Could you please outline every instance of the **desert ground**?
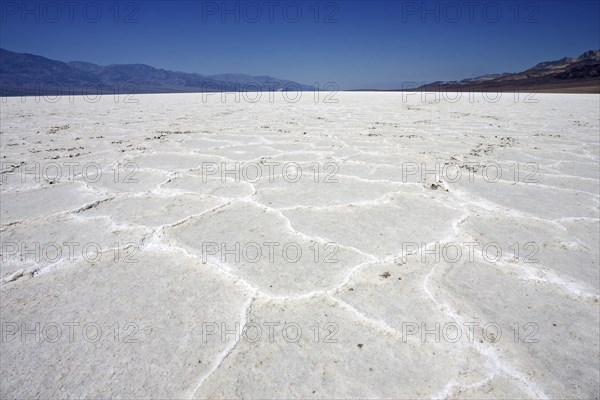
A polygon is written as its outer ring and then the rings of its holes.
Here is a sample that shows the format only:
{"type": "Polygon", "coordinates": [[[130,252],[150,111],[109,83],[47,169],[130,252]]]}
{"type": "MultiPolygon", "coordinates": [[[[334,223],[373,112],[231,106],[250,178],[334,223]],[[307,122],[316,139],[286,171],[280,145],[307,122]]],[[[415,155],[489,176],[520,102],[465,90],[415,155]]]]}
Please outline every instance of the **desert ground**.
{"type": "Polygon", "coordinates": [[[128,399],[239,398],[395,398],[508,398],[598,398],[600,345],[599,188],[600,95],[592,94],[451,95],[392,93],[276,93],[252,94],[167,94],[89,97],[1,98],[1,325],[0,398],[124,398],[128,399]]]}

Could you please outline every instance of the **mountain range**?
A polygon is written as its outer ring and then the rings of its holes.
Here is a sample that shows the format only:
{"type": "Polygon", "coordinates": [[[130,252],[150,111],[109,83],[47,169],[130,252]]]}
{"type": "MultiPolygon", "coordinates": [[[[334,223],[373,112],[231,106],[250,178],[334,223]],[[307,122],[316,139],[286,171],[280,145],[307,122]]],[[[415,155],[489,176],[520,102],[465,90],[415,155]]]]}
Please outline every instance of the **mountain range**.
{"type": "Polygon", "coordinates": [[[313,91],[317,88],[288,80],[279,79],[268,76],[253,76],[242,74],[203,75],[195,73],[188,73],[159,69],[143,64],[115,64],[104,66],[82,61],[64,62],[26,53],[17,53],[0,48],[0,96],[75,94],[87,93],[91,95],[98,93],[166,93],[236,91],[298,91],[296,90],[313,91]]]}
{"type": "Polygon", "coordinates": [[[417,90],[472,91],[515,91],[562,92],[587,93],[600,93],[600,50],[589,50],[575,58],[566,57],[559,60],[542,62],[522,72],[487,75],[455,81],[438,81],[421,86],[417,90]]]}
{"type": "MultiPolygon", "coordinates": [[[[314,87],[287,80],[274,78],[269,76],[254,76],[242,74],[229,74],[207,75],[179,72],[156,68],[143,64],[115,64],[104,66],[82,61],[62,62],[31,54],[13,52],[0,48],[0,96],[75,94],[120,93],[170,93],[236,91],[267,91],[296,90],[310,91],[319,90],[314,87]]],[[[547,92],[600,93],[600,50],[590,50],[574,58],[565,57],[559,60],[542,62],[524,71],[513,73],[490,74],[458,81],[438,81],[422,85],[416,90],[429,91],[527,91],[547,92]]],[[[400,89],[388,89],[394,91],[400,89]]]]}

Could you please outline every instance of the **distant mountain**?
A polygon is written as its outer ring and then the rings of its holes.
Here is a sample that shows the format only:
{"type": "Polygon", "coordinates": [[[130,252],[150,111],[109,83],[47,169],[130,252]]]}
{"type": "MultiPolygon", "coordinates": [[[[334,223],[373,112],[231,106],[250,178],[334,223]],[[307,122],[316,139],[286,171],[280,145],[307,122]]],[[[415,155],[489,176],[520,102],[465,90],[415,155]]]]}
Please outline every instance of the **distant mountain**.
{"type": "Polygon", "coordinates": [[[117,64],[102,66],[82,61],[62,62],[30,54],[13,52],[0,48],[0,96],[29,95],[51,95],[71,93],[75,94],[88,93],[169,93],[231,91],[298,91],[314,91],[316,88],[291,81],[264,76],[253,76],[241,74],[221,74],[212,76],[159,69],[143,64],[117,64]]]}
{"type": "Polygon", "coordinates": [[[542,62],[522,72],[488,75],[456,81],[438,81],[421,86],[417,90],[431,90],[435,91],[442,90],[447,91],[451,90],[470,91],[484,90],[488,91],[509,91],[518,90],[522,91],[531,90],[551,92],[577,92],[600,93],[600,50],[589,50],[575,58],[566,57],[559,60],[542,62]]]}

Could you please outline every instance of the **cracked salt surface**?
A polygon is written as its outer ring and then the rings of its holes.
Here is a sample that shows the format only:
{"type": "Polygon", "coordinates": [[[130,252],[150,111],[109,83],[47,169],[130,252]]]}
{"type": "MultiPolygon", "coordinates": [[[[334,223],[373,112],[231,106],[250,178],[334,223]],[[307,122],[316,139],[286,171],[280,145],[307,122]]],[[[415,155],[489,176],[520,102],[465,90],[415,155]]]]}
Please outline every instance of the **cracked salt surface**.
{"type": "Polygon", "coordinates": [[[203,104],[201,95],[140,95],[138,104],[115,103],[111,95],[96,103],[36,103],[7,98],[2,113],[1,239],[2,245],[0,397],[5,398],[107,397],[150,398],[599,398],[599,363],[599,97],[595,95],[537,95],[538,103],[515,103],[510,95],[498,102],[422,102],[393,93],[340,93],[338,104],[313,103],[311,95],[296,103],[221,103],[217,98],[203,104]],[[304,256],[292,261],[280,251],[255,261],[211,251],[224,244],[226,249],[269,242],[294,243],[304,256]],[[480,251],[457,260],[435,259],[435,247],[458,243],[497,244],[504,252],[494,261],[480,251]],[[451,164],[463,173],[461,180],[409,173],[414,166],[432,168],[451,164]],[[258,181],[230,174],[221,180],[219,167],[233,168],[238,163],[263,176],[258,181]],[[64,166],[62,175],[35,180],[25,173],[54,163],[64,166]],[[515,165],[537,164],[536,181],[523,180],[531,170],[520,170],[520,179],[514,179],[515,165]],[[503,175],[492,183],[480,173],[490,164],[500,167],[503,175]],[[293,184],[283,172],[289,163],[302,170],[302,179],[293,184]],[[101,167],[98,180],[78,167],[92,163],[101,167]],[[89,242],[99,246],[101,258],[80,251],[89,242]],[[335,243],[334,263],[326,263],[323,251],[335,243]],[[421,254],[406,255],[408,242],[421,246],[421,254]],[[73,177],[66,176],[66,162],[78,163],[73,177]],[[64,250],[65,243],[77,243],[72,259],[64,250]],[[42,250],[54,242],[63,253],[42,250]]]}

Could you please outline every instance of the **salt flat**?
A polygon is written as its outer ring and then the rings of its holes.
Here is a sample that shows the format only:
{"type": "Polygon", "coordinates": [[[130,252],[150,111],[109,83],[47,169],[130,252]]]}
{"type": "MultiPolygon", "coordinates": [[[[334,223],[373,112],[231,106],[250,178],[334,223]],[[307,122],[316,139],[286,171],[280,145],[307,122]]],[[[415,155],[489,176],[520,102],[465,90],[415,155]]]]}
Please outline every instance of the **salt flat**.
{"type": "Polygon", "coordinates": [[[598,398],[600,345],[599,192],[600,96],[594,95],[538,94],[531,96],[464,94],[458,101],[421,94],[381,93],[338,93],[328,100],[305,91],[297,102],[285,101],[283,93],[264,94],[258,103],[232,94],[171,94],[69,99],[1,98],[1,229],[2,249],[0,397],[4,398],[554,398],[598,398]]]}

